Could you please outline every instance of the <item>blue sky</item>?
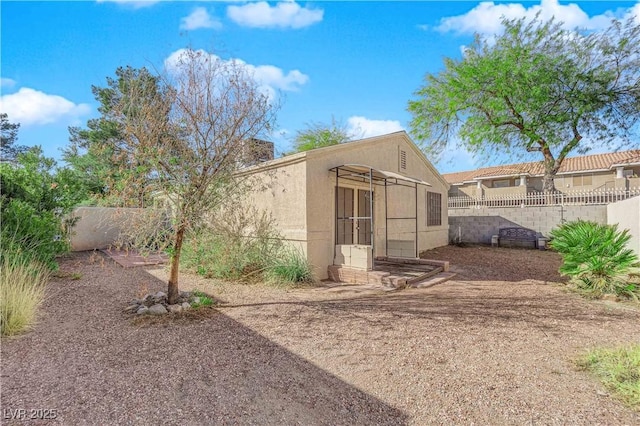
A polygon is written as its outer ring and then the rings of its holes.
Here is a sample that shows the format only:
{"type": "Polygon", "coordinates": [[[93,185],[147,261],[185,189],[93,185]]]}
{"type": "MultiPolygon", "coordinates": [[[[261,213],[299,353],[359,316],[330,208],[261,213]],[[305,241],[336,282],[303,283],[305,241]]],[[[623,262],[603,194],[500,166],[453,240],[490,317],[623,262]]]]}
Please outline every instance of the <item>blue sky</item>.
{"type": "MultiPolygon", "coordinates": [[[[494,34],[499,31],[500,17],[532,16],[539,10],[544,18],[554,16],[571,27],[579,26],[596,30],[606,26],[611,18],[635,14],[640,20],[640,1],[516,2],[419,1],[397,2],[267,2],[103,1],[38,2],[1,1],[0,6],[1,24],[0,111],[8,113],[10,122],[21,122],[19,144],[42,145],[46,155],[59,158],[61,148],[68,143],[68,125],[84,126],[89,118],[98,117],[97,104],[91,92],[91,85],[103,86],[119,66],[147,67],[161,70],[164,62],[175,51],[188,46],[214,53],[225,59],[236,58],[250,66],[260,84],[278,93],[282,101],[277,131],[272,137],[279,153],[289,151],[294,134],[311,122],[331,123],[333,117],[359,136],[371,136],[409,128],[410,114],[406,111],[407,103],[421,84],[425,73],[441,70],[443,57],[459,57],[462,47],[471,41],[473,33],[494,34]]],[[[453,149],[436,165],[442,173],[464,170],[486,165],[477,163],[465,150],[453,149]]]]}

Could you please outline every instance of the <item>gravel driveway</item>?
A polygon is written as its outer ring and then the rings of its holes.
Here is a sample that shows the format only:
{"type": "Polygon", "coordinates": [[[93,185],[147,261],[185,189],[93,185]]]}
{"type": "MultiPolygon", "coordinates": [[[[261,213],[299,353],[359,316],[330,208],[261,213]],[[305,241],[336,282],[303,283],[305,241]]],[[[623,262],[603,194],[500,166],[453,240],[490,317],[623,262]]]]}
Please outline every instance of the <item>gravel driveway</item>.
{"type": "Polygon", "coordinates": [[[62,262],[62,271],[81,273],[80,280],[56,278],[49,284],[48,297],[35,329],[26,335],[2,340],[2,394],[3,424],[24,424],[6,419],[18,410],[54,409],[59,424],[368,424],[640,424],[640,415],[624,407],[608,396],[594,379],[575,369],[571,360],[588,347],[640,341],[640,311],[616,304],[584,301],[556,284],[559,261],[554,253],[529,250],[448,247],[429,252],[428,257],[450,260],[459,275],[452,281],[430,288],[384,293],[356,287],[319,288],[290,290],[215,282],[182,274],[182,289],[199,287],[225,302],[217,312],[199,318],[138,325],[120,310],[142,290],[164,290],[164,269],[124,269],[100,255],[76,254],[62,262]]]}

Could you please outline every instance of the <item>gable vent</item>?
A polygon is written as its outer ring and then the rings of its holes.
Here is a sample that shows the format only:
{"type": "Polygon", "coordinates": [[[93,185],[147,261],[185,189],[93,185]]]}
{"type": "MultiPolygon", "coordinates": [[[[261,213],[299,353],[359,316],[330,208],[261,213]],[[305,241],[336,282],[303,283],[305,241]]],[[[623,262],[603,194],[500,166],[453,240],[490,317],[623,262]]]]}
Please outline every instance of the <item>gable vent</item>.
{"type": "Polygon", "coordinates": [[[406,170],[407,166],[407,156],[406,151],[402,150],[400,150],[399,153],[399,169],[402,170],[406,170]]]}

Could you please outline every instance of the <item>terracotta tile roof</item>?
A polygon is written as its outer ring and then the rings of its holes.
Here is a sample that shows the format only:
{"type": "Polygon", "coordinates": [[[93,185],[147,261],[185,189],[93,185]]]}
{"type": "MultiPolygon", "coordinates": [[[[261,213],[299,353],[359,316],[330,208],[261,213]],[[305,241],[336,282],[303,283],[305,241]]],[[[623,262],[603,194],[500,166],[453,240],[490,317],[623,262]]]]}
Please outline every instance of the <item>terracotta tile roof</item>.
{"type": "MultiPolygon", "coordinates": [[[[620,152],[597,154],[568,158],[565,159],[558,173],[573,173],[600,170],[609,170],[613,164],[629,164],[640,163],[640,149],[620,152]]],[[[542,175],[544,171],[542,162],[535,162],[521,163],[489,167],[468,171],[444,174],[442,175],[448,183],[453,184],[467,182],[480,177],[485,178],[511,175],[516,176],[522,173],[527,173],[531,175],[542,175]]]]}

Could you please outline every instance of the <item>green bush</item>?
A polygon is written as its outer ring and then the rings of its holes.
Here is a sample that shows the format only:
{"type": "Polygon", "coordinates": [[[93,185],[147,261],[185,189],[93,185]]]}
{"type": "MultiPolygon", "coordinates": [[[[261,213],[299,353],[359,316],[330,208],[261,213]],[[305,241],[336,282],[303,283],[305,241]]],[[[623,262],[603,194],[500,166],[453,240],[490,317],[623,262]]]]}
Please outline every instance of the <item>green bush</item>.
{"type": "Polygon", "coordinates": [[[33,323],[37,309],[44,299],[44,288],[49,276],[49,270],[45,265],[33,260],[27,260],[17,253],[5,252],[0,263],[0,331],[3,336],[13,335],[28,329],[33,323]]]}
{"type": "Polygon", "coordinates": [[[604,386],[616,396],[628,405],[636,410],[640,411],[640,344],[630,345],[630,346],[613,349],[600,348],[592,350],[582,357],[577,362],[578,366],[594,374],[603,382],[604,386]]]}
{"type": "Polygon", "coordinates": [[[16,162],[0,163],[0,220],[2,224],[0,235],[0,253],[3,257],[8,253],[20,253],[26,261],[33,259],[44,263],[51,268],[56,268],[55,257],[68,249],[68,245],[66,229],[71,225],[63,219],[65,213],[69,212],[79,199],[79,191],[74,185],[73,180],[60,170],[55,171],[55,160],[44,157],[40,148],[36,147],[18,155],[16,162]]]}
{"type": "Polygon", "coordinates": [[[51,269],[57,269],[56,256],[67,251],[68,243],[64,237],[64,232],[61,222],[54,212],[46,211],[38,211],[32,206],[21,200],[15,199],[7,200],[1,197],[0,202],[2,226],[0,233],[0,253],[4,257],[11,253],[17,254],[25,261],[33,260],[44,263],[51,269]]]}
{"type": "Polygon", "coordinates": [[[639,289],[631,276],[638,259],[634,252],[625,247],[630,238],[628,230],[618,231],[617,225],[604,225],[589,221],[578,220],[566,223],[551,232],[551,247],[561,254],[564,262],[558,271],[564,275],[568,275],[581,291],[592,297],[599,297],[606,293],[614,294],[631,297],[637,299],[639,289]]]}
{"type": "Polygon", "coordinates": [[[267,281],[272,283],[290,285],[288,284],[308,283],[313,282],[313,274],[311,265],[306,258],[301,252],[290,247],[283,247],[279,255],[273,259],[264,271],[264,277],[267,281]]]}

